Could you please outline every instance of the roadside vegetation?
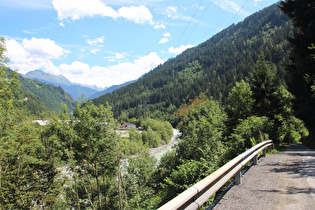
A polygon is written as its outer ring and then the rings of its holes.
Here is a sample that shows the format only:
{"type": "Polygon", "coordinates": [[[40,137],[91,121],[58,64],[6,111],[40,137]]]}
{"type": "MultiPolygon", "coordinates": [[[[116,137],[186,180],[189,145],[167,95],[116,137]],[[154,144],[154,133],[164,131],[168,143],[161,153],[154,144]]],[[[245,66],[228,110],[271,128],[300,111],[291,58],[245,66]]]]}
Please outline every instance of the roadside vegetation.
{"type": "MultiPolygon", "coordinates": [[[[132,122],[143,128],[142,133],[135,129],[129,130],[129,137],[121,138],[117,132],[118,125],[111,107],[107,104],[98,106],[89,101],[78,101],[72,115],[65,104],[58,115],[52,118],[46,127],[31,123],[25,109],[20,109],[20,98],[14,94],[19,88],[18,75],[14,72],[9,76],[5,73],[5,39],[0,39],[0,192],[0,209],[156,209],[198,181],[202,179],[245,150],[264,140],[271,139],[278,145],[301,142],[314,132],[311,128],[313,124],[314,112],[314,70],[315,62],[313,49],[314,37],[314,21],[309,22],[307,18],[302,20],[308,23],[306,29],[295,14],[301,14],[290,10],[303,9],[303,14],[314,15],[314,2],[309,0],[281,2],[281,8],[293,21],[294,26],[299,29],[290,41],[293,46],[291,54],[293,60],[288,71],[290,79],[287,85],[277,79],[277,65],[267,59],[264,51],[260,51],[247,77],[234,82],[227,92],[225,100],[208,96],[202,93],[185,103],[178,109],[170,103],[165,109],[176,111],[174,115],[166,117],[176,123],[181,134],[177,145],[162,157],[159,163],[148,153],[147,149],[168,143],[172,136],[172,125],[165,120],[165,113],[153,112],[157,117],[150,117],[145,103],[141,117],[137,118],[122,111],[119,117],[120,122],[132,122]],[[131,158],[131,155],[138,153],[137,157],[131,158]],[[304,48],[298,44],[302,40],[304,48]]],[[[189,68],[185,68],[186,73],[202,68],[198,62],[191,62],[189,68]]],[[[190,78],[191,82],[196,78],[190,78]]]]}

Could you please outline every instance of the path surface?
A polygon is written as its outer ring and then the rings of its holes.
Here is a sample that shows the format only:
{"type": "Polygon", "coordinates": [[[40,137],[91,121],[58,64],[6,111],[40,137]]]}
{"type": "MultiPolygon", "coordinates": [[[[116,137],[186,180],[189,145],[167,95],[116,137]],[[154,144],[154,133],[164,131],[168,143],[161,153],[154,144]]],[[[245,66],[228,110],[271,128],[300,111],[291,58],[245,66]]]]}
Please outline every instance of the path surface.
{"type": "Polygon", "coordinates": [[[241,184],[231,188],[216,206],[214,209],[222,209],[226,210],[231,209],[253,209],[300,210],[298,209],[308,210],[315,209],[315,151],[309,149],[301,145],[296,144],[296,145],[287,146],[286,151],[268,156],[259,160],[258,165],[251,167],[247,173],[242,177],[241,184]]]}

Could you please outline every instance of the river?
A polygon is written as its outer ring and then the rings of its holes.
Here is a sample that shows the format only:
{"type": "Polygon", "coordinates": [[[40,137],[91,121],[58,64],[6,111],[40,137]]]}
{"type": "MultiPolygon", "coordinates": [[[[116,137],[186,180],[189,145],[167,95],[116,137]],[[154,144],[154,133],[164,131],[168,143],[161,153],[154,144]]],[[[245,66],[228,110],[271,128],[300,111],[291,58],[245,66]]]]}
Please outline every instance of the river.
{"type": "Polygon", "coordinates": [[[173,129],[173,136],[170,141],[169,144],[165,145],[155,148],[151,148],[149,151],[150,155],[155,157],[158,161],[159,162],[161,158],[166,152],[170,151],[175,144],[177,144],[179,135],[180,134],[178,130],[177,129],[173,129]]]}

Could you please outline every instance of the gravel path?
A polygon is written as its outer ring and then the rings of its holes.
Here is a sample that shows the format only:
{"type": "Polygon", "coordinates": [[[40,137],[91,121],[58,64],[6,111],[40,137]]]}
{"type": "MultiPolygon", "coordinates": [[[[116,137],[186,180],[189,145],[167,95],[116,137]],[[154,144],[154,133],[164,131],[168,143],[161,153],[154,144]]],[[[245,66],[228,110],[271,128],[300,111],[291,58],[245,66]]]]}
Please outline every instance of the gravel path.
{"type": "Polygon", "coordinates": [[[260,159],[257,166],[251,167],[247,173],[242,177],[241,184],[231,188],[216,206],[214,209],[265,209],[283,209],[294,210],[301,209],[306,210],[311,209],[315,209],[315,151],[309,149],[299,144],[295,144],[287,147],[285,152],[274,154],[260,159]]]}

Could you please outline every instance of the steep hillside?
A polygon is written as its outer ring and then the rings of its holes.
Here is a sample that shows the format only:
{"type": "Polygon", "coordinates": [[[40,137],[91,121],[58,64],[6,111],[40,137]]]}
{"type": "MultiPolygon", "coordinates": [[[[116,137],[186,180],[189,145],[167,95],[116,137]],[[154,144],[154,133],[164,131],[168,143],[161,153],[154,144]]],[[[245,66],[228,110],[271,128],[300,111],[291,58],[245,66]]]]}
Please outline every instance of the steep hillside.
{"type": "Polygon", "coordinates": [[[62,75],[55,75],[47,73],[41,70],[37,70],[29,72],[24,75],[23,76],[27,78],[33,79],[37,79],[42,82],[45,82],[51,84],[55,84],[53,83],[59,84],[68,85],[68,86],[73,84],[67,79],[67,78],[62,75]]]}
{"type": "Polygon", "coordinates": [[[24,77],[32,79],[36,79],[44,83],[51,84],[58,87],[59,86],[61,87],[75,100],[82,96],[84,93],[84,97],[88,98],[92,95],[98,92],[97,90],[90,88],[82,86],[83,85],[75,84],[71,83],[67,78],[62,75],[55,75],[44,72],[40,70],[36,70],[34,71],[28,72],[28,73],[24,75],[24,77]]]}
{"type": "Polygon", "coordinates": [[[89,99],[94,99],[102,96],[108,93],[112,93],[115,90],[130,84],[134,83],[134,82],[138,80],[133,80],[128,82],[127,82],[120,85],[114,85],[109,87],[102,91],[100,91],[90,96],[89,99]]]}
{"type": "Polygon", "coordinates": [[[96,104],[103,104],[107,102],[111,105],[116,116],[120,115],[121,111],[128,110],[129,117],[138,116],[148,114],[154,117],[162,117],[167,118],[174,110],[177,107],[202,93],[210,97],[224,100],[230,90],[234,86],[235,82],[248,77],[259,55],[264,53],[267,59],[276,65],[277,69],[278,82],[285,84],[286,76],[284,69],[288,59],[289,45],[286,38],[293,33],[293,27],[287,16],[280,11],[277,5],[273,5],[248,17],[244,21],[229,27],[198,46],[187,50],[175,58],[171,59],[154,69],[136,82],[107,94],[92,101],[96,104]]]}
{"type": "MultiPolygon", "coordinates": [[[[37,97],[33,94],[29,92],[25,92],[23,89],[23,85],[20,84],[17,89],[13,92],[14,96],[17,100],[14,101],[14,105],[20,109],[22,114],[31,118],[32,119],[46,119],[51,117],[55,114],[54,111],[50,108],[37,97]]],[[[13,70],[12,72],[11,70],[6,68],[2,68],[1,71],[3,70],[6,75],[10,78],[12,74],[13,70]]]]}
{"type": "MultiPolygon", "coordinates": [[[[36,115],[38,114],[36,110],[40,111],[43,103],[47,106],[45,109],[48,107],[50,108],[48,109],[53,111],[58,112],[62,106],[62,104],[66,104],[71,111],[75,105],[75,103],[71,96],[66,93],[61,87],[57,87],[51,84],[46,84],[37,80],[34,80],[19,76],[20,83],[20,87],[21,91],[17,93],[21,99],[25,99],[24,105],[20,105],[28,107],[29,111],[36,115]],[[35,101],[29,99],[34,99],[35,101]]],[[[11,76],[12,70],[6,68],[6,73],[11,76]]]]}

